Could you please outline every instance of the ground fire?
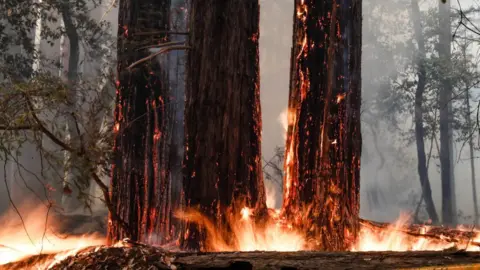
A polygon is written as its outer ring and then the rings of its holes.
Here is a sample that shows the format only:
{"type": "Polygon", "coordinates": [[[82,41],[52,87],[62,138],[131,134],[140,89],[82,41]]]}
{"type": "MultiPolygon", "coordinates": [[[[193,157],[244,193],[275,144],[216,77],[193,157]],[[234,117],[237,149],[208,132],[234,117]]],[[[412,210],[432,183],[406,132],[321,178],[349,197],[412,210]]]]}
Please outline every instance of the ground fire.
{"type": "MultiPolygon", "coordinates": [[[[3,226],[1,232],[0,263],[7,269],[16,269],[20,266],[26,269],[37,267],[37,269],[62,269],[56,265],[62,265],[64,260],[71,260],[76,256],[87,256],[108,249],[105,238],[98,235],[70,236],[57,234],[53,231],[54,226],[45,231],[45,219],[46,211],[44,207],[39,207],[30,214],[28,219],[24,220],[27,225],[25,229],[20,224],[15,212],[1,220],[3,226]]],[[[383,224],[362,220],[358,239],[348,250],[353,251],[436,251],[455,250],[480,251],[480,232],[471,228],[466,227],[454,229],[424,225],[409,225],[408,218],[405,217],[393,224],[383,224]]],[[[254,212],[250,209],[244,208],[236,215],[231,217],[230,221],[229,239],[225,239],[212,222],[198,212],[190,212],[180,213],[184,217],[204,227],[207,232],[207,239],[212,252],[241,251],[299,251],[312,250],[316,242],[311,243],[300,231],[290,227],[281,219],[278,210],[270,210],[270,221],[259,227],[253,221],[254,212]]],[[[113,244],[114,248],[141,247],[147,246],[127,240],[113,244]]],[[[158,252],[178,252],[178,246],[160,246],[158,252]]],[[[52,219],[49,224],[53,225],[60,221],[52,219]]]]}

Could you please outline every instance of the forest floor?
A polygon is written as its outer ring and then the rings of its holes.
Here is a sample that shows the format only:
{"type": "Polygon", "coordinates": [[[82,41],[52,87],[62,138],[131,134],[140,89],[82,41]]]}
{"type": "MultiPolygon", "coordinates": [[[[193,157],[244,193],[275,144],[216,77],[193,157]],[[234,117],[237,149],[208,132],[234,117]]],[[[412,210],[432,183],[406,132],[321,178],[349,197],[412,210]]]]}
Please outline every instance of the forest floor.
{"type": "MultiPolygon", "coordinates": [[[[91,247],[75,252],[74,256],[68,257],[64,254],[45,254],[28,257],[16,262],[0,266],[0,270],[43,269],[48,269],[58,270],[63,269],[82,270],[119,269],[123,270],[132,269],[144,270],[165,269],[237,269],[241,270],[258,269],[276,269],[280,270],[309,269],[476,269],[480,269],[480,252],[467,252],[460,250],[401,252],[320,252],[301,251],[297,252],[237,252],[203,253],[180,252],[174,247],[167,246],[164,248],[154,247],[132,242],[123,242],[122,246],[112,247],[91,247]]],[[[420,235],[421,225],[411,225],[399,230],[413,237],[423,237],[427,239],[442,239],[454,243],[458,241],[470,241],[471,246],[480,244],[472,241],[476,232],[471,230],[463,231],[441,227],[431,227],[428,233],[420,235]]],[[[94,232],[103,233],[105,229],[104,218],[100,217],[93,218],[80,215],[61,218],[65,232],[81,234],[87,232],[94,232]]],[[[362,224],[379,230],[384,229],[389,225],[365,220],[361,220],[362,224]]]]}
{"type": "MultiPolygon", "coordinates": [[[[276,269],[280,270],[309,269],[480,269],[480,252],[342,252],[329,253],[323,252],[238,252],[216,253],[196,253],[170,252],[163,249],[142,245],[137,246],[89,248],[82,250],[72,257],[68,257],[54,265],[51,269],[55,270],[66,269],[72,270],[129,269],[147,270],[162,269],[236,269],[240,270],[257,269],[276,269]]],[[[52,259],[54,255],[39,255],[30,257],[18,262],[0,266],[0,269],[44,269],[38,266],[48,259],[52,259]]]]}

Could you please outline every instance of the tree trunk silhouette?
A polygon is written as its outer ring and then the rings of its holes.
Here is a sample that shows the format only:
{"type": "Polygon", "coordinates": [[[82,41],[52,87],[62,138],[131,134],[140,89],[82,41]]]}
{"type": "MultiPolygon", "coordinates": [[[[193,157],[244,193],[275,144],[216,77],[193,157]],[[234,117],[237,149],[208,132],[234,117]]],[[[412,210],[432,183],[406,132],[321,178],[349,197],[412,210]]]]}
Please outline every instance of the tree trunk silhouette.
{"type": "MultiPolygon", "coordinates": [[[[474,211],[474,224],[478,226],[480,215],[479,217],[479,213],[477,195],[476,181],[474,149],[473,134],[471,133],[468,138],[469,150],[470,164],[471,174],[472,196],[474,211]]],[[[464,77],[463,81],[465,85],[465,116],[467,127],[469,132],[474,130],[472,123],[471,115],[470,96],[471,95],[470,90],[470,83],[468,77],[464,77]]],[[[467,49],[468,45],[466,40],[462,47],[462,54],[464,62],[464,67],[467,72],[468,66],[467,49]]]]}
{"type": "Polygon", "coordinates": [[[443,76],[441,83],[439,97],[439,102],[440,112],[439,116],[440,136],[440,155],[441,171],[442,193],[442,220],[445,225],[456,225],[456,204],[453,165],[453,137],[451,124],[453,119],[451,106],[452,92],[452,86],[448,75],[451,68],[451,47],[450,0],[447,0],[445,4],[439,1],[439,43],[437,44],[439,56],[442,64],[443,76]]]}
{"type": "Polygon", "coordinates": [[[308,234],[317,239],[318,249],[329,250],[346,250],[355,240],[359,227],[359,187],[361,146],[360,115],[361,93],[361,26],[362,1],[356,0],[303,1],[297,0],[295,5],[291,79],[291,86],[289,100],[289,124],[286,149],[284,199],[284,215],[292,217],[302,216],[303,222],[298,222],[308,234]]]}
{"type": "MultiPolygon", "coordinates": [[[[254,208],[259,217],[266,211],[265,193],[261,168],[261,115],[259,93],[259,60],[258,49],[259,27],[259,7],[258,0],[193,0],[190,7],[190,44],[191,48],[187,57],[187,69],[185,123],[184,187],[186,207],[198,209],[203,215],[207,216],[214,225],[228,232],[227,216],[231,213],[239,213],[243,206],[254,208]]],[[[205,243],[206,231],[192,222],[186,224],[186,229],[182,244],[185,249],[210,250],[205,243]]]]}
{"type": "Polygon", "coordinates": [[[111,190],[110,194],[112,203],[119,216],[128,223],[129,231],[125,232],[115,219],[109,218],[108,237],[110,243],[128,237],[133,240],[155,244],[163,243],[170,240],[171,220],[171,205],[168,161],[169,153],[168,144],[170,135],[169,122],[165,108],[169,96],[167,84],[168,78],[166,71],[162,70],[155,58],[128,70],[128,66],[138,60],[148,56],[150,52],[139,47],[158,44],[167,40],[166,34],[152,34],[146,37],[145,33],[164,32],[169,30],[168,15],[170,7],[170,1],[140,0],[121,0],[119,8],[118,52],[117,58],[118,62],[117,70],[118,74],[115,115],[114,164],[112,169],[111,190]]]}
{"type": "Polygon", "coordinates": [[[417,68],[418,82],[415,94],[415,134],[417,151],[418,167],[418,171],[422,192],[422,197],[425,201],[428,214],[433,223],[438,223],[439,219],[436,210],[432,197],[432,193],[429,179],[426,154],[425,153],[425,145],[424,141],[425,133],[423,123],[423,96],[426,84],[426,75],[425,62],[426,56],[425,43],[421,23],[421,17],[418,2],[418,0],[411,0],[412,10],[412,18],[414,26],[415,39],[417,40],[418,46],[418,53],[417,68]]]}

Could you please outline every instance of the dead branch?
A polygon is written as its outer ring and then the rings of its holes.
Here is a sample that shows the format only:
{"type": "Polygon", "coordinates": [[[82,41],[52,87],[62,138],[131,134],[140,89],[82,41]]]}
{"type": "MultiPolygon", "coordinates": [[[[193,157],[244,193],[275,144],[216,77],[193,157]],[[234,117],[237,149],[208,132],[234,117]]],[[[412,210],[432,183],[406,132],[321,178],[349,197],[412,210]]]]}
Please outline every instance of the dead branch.
{"type": "Polygon", "coordinates": [[[7,173],[7,168],[8,158],[5,158],[3,167],[4,171],[4,175],[3,175],[6,188],[7,195],[10,203],[14,210],[17,214],[19,217],[26,234],[30,242],[34,245],[34,242],[31,237],[26,227],[25,222],[19,210],[13,201],[10,191],[8,183],[7,173]]]}
{"type": "Polygon", "coordinates": [[[161,31],[143,32],[134,33],[133,36],[145,36],[162,35],[166,34],[183,35],[187,35],[190,33],[188,32],[173,31],[167,30],[163,30],[161,31]]]}
{"type": "Polygon", "coordinates": [[[161,48],[169,46],[178,45],[182,45],[185,43],[182,41],[179,41],[175,42],[170,42],[164,43],[153,45],[144,46],[137,49],[138,50],[153,48],[161,48]]]}
{"type": "Polygon", "coordinates": [[[45,127],[34,111],[34,107],[29,97],[25,94],[24,96],[25,96],[27,103],[28,108],[31,114],[33,119],[36,123],[37,124],[39,129],[50,139],[55,143],[60,146],[64,149],[70,152],[79,154],[79,152],[72,148],[67,144],[61,140],[57,138],[54,134],[45,127]]]}
{"type": "MultiPolygon", "coordinates": [[[[77,150],[72,148],[64,142],[59,139],[43,125],[34,112],[33,104],[29,98],[25,95],[29,109],[31,113],[33,118],[37,124],[40,130],[55,143],[63,148],[63,149],[76,154],[80,157],[84,158],[89,164],[91,161],[83,149],[77,150]]],[[[124,230],[128,236],[131,232],[128,225],[116,212],[110,200],[109,192],[108,188],[101,180],[95,172],[96,171],[92,168],[91,176],[101,189],[104,196],[105,203],[107,207],[110,212],[113,219],[117,221],[124,230]]]]}
{"type": "Polygon", "coordinates": [[[26,125],[8,126],[0,125],[0,130],[9,131],[14,131],[27,130],[31,130],[35,129],[35,126],[30,125],[26,125]]]}
{"type": "Polygon", "coordinates": [[[112,217],[112,219],[116,220],[124,230],[127,235],[131,235],[131,231],[129,226],[117,213],[113,207],[113,206],[111,202],[108,188],[101,180],[95,172],[96,171],[92,170],[91,175],[94,180],[96,183],[101,189],[104,196],[105,204],[107,207],[112,217]]]}
{"type": "Polygon", "coordinates": [[[180,50],[191,49],[189,48],[191,47],[182,45],[183,46],[175,46],[165,47],[165,48],[160,50],[157,52],[152,54],[133,63],[129,66],[127,68],[129,71],[134,67],[155,57],[161,54],[166,53],[173,50],[180,50]]]}

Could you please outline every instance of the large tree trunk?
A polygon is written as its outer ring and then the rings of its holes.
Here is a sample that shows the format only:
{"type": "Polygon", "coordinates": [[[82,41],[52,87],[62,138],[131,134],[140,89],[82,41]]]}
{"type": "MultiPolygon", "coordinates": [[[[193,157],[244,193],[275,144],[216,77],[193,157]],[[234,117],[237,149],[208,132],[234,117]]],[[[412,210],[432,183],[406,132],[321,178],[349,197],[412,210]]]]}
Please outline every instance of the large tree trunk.
{"type": "Polygon", "coordinates": [[[421,23],[420,11],[419,9],[418,0],[411,0],[412,8],[412,18],[414,26],[415,37],[417,41],[419,53],[418,52],[417,68],[418,82],[415,94],[415,134],[417,150],[418,167],[418,171],[422,192],[422,197],[425,201],[428,214],[433,223],[438,223],[439,220],[432,197],[432,193],[428,173],[427,160],[425,152],[425,145],[424,141],[425,133],[423,123],[423,96],[426,84],[426,75],[425,62],[426,56],[425,43],[421,23]]]}
{"type": "Polygon", "coordinates": [[[302,1],[296,0],[292,55],[291,87],[289,101],[289,124],[286,151],[286,175],[284,191],[284,211],[287,216],[294,217],[302,216],[303,221],[297,221],[307,233],[316,238],[319,249],[330,250],[345,250],[352,244],[358,232],[360,163],[361,145],[360,116],[361,90],[360,76],[361,64],[361,0],[302,1]]]}
{"type": "Polygon", "coordinates": [[[170,1],[142,0],[121,0],[119,9],[118,52],[117,56],[118,62],[117,70],[118,74],[114,132],[116,133],[114,143],[114,163],[112,171],[111,188],[110,196],[114,208],[122,219],[128,223],[129,228],[126,232],[114,217],[110,214],[108,230],[108,238],[111,242],[127,237],[139,241],[157,244],[170,240],[171,204],[168,191],[170,190],[168,161],[169,121],[166,116],[165,105],[168,96],[167,85],[168,78],[155,59],[139,65],[130,70],[127,67],[136,61],[147,56],[150,52],[140,47],[158,44],[168,39],[164,31],[168,31],[168,13],[170,6],[170,1]]]}
{"type": "Polygon", "coordinates": [[[451,45],[450,0],[447,0],[445,4],[439,1],[439,36],[438,51],[444,73],[441,84],[439,96],[440,117],[440,155],[441,171],[442,193],[442,220],[445,225],[456,225],[456,204],[453,165],[453,149],[452,118],[452,106],[451,102],[452,96],[452,86],[449,77],[451,66],[451,45]]]}
{"type": "MultiPolygon", "coordinates": [[[[185,112],[185,138],[184,185],[186,207],[196,207],[216,225],[219,230],[228,231],[227,216],[232,213],[237,213],[245,206],[255,209],[260,216],[266,210],[265,193],[262,177],[261,164],[261,116],[259,94],[259,61],[258,49],[259,27],[259,7],[258,0],[193,0],[190,9],[190,43],[191,49],[187,59],[186,107],[185,112]]],[[[196,224],[187,222],[185,236],[182,244],[185,249],[208,250],[209,246],[205,245],[206,232],[196,224]]]]}

